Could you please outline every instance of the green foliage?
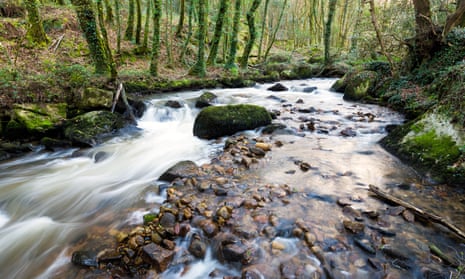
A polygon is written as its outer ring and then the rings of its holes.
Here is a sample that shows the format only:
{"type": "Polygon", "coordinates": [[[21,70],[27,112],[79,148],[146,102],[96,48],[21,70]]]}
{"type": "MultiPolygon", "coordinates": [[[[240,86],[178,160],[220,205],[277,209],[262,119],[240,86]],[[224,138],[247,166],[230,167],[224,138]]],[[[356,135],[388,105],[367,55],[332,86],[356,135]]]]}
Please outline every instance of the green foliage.
{"type": "Polygon", "coordinates": [[[150,213],[143,216],[143,221],[144,225],[147,225],[157,218],[157,215],[153,213],[150,213]]]}
{"type": "Polygon", "coordinates": [[[56,67],[53,74],[56,78],[57,83],[63,87],[76,88],[86,87],[89,85],[92,75],[92,74],[87,67],[77,64],[72,65],[64,65],[56,67]]]}
{"type": "Polygon", "coordinates": [[[436,131],[432,130],[425,133],[421,133],[409,140],[407,144],[407,148],[412,154],[412,156],[417,157],[423,162],[430,166],[434,166],[438,164],[442,164],[445,166],[453,164],[457,160],[461,153],[455,142],[450,136],[441,136],[437,135],[436,131]]]}

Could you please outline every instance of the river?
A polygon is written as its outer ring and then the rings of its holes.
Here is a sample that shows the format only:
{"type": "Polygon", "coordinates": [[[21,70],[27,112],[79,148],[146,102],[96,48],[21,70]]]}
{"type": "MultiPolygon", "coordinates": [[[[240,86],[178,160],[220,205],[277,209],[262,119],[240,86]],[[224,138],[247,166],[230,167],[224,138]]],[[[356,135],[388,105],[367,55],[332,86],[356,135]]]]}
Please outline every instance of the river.
{"type": "MultiPolygon", "coordinates": [[[[157,178],[167,169],[180,160],[191,160],[199,164],[209,162],[222,148],[223,140],[207,141],[192,137],[193,122],[198,111],[192,99],[200,95],[202,91],[158,95],[147,99],[148,109],[135,127],[129,128],[103,144],[86,150],[68,149],[52,152],[39,149],[25,156],[0,163],[0,278],[68,278],[61,272],[70,265],[70,255],[88,231],[117,228],[142,223],[141,216],[163,202],[164,198],[156,190],[160,183],[157,178]],[[179,100],[183,105],[182,109],[174,109],[163,106],[167,100],[179,100]]],[[[368,196],[367,185],[372,184],[395,191],[399,195],[455,221],[465,228],[463,203],[446,188],[440,188],[444,192],[441,196],[411,169],[381,148],[377,143],[386,133],[386,125],[403,123],[403,116],[386,108],[343,101],[342,95],[328,91],[335,79],[312,79],[282,82],[291,91],[271,92],[266,90],[271,84],[258,85],[252,88],[210,90],[218,96],[217,104],[252,103],[280,112],[279,121],[287,125],[289,131],[272,135],[273,140],[283,143],[282,147],[273,149],[261,164],[253,170],[253,175],[263,183],[285,184],[304,195],[292,202],[293,206],[276,210],[277,217],[288,218],[303,216],[319,227],[316,231],[326,239],[337,238],[343,214],[336,204],[338,197],[364,201],[355,206],[362,210],[386,208],[386,205],[368,196]],[[311,167],[309,171],[300,171],[298,163],[307,162],[311,167]],[[313,92],[305,93],[309,87],[317,87],[313,92]],[[445,207],[437,202],[450,201],[445,207]]],[[[440,228],[405,223],[400,216],[391,221],[393,230],[402,231],[397,244],[409,246],[415,255],[426,253],[428,242],[442,243],[442,247],[454,247],[459,251],[465,250],[458,241],[440,228]]],[[[182,278],[206,278],[213,268],[220,268],[214,259],[209,259],[209,263],[201,262],[191,269],[197,272],[182,278]]],[[[399,276],[420,274],[420,267],[407,272],[398,272],[399,276]]],[[[167,272],[163,278],[181,278],[180,273],[167,272]]],[[[335,257],[335,262],[347,260],[348,254],[335,257]]],[[[433,263],[434,269],[442,269],[441,265],[433,263]]],[[[250,135],[259,135],[251,130],[250,135]]],[[[360,269],[369,269],[363,265],[360,269]]]]}

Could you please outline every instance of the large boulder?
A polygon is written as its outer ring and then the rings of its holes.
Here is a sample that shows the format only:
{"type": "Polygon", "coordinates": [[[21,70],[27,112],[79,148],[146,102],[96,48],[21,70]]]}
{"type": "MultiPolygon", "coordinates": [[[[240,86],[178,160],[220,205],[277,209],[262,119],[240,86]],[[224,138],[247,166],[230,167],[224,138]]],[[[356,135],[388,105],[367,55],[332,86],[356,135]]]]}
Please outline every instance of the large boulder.
{"type": "Polygon", "coordinates": [[[346,82],[346,86],[344,92],[344,100],[357,101],[368,98],[372,92],[375,86],[378,79],[377,72],[364,70],[353,75],[348,76],[345,78],[346,82]]]}
{"type": "Polygon", "coordinates": [[[108,135],[121,128],[126,124],[124,120],[120,114],[114,113],[107,111],[93,111],[78,116],[68,121],[64,131],[65,137],[74,142],[83,145],[92,146],[102,142],[106,135],[108,135]]]}
{"type": "Polygon", "coordinates": [[[6,135],[11,137],[20,136],[24,137],[24,133],[27,133],[31,135],[42,135],[55,128],[61,124],[66,119],[67,105],[63,103],[57,104],[19,104],[15,105],[12,111],[11,119],[7,125],[5,131],[6,135]]]}
{"type": "Polygon", "coordinates": [[[194,127],[193,131],[195,136],[206,139],[212,139],[233,134],[240,131],[253,129],[270,124],[272,120],[268,111],[264,108],[259,106],[246,104],[242,104],[238,105],[216,106],[208,107],[202,110],[196,118],[194,123],[194,127]]]}
{"type": "Polygon", "coordinates": [[[102,109],[110,109],[112,105],[113,99],[113,92],[97,88],[90,87],[82,91],[81,97],[77,105],[80,110],[88,111],[102,109]]]}
{"type": "Polygon", "coordinates": [[[205,92],[195,100],[195,107],[198,108],[202,108],[207,107],[213,105],[213,103],[217,98],[217,97],[214,93],[210,92],[205,92]]]}
{"type": "Polygon", "coordinates": [[[421,118],[396,128],[385,138],[380,142],[384,147],[426,174],[439,181],[459,185],[465,185],[465,132],[463,132],[461,125],[453,124],[451,117],[442,112],[439,108],[424,114],[421,118]]]}

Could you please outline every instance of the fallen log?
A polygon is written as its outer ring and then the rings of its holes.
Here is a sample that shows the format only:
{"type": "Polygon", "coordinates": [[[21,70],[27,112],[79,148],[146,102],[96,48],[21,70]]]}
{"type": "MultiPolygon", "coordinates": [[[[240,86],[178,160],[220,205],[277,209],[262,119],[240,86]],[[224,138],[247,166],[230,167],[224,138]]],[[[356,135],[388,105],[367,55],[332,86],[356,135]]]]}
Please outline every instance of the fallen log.
{"type": "Polygon", "coordinates": [[[440,224],[444,226],[453,232],[458,236],[464,240],[465,240],[465,232],[464,232],[456,226],[448,221],[444,218],[440,216],[427,212],[415,206],[392,195],[383,191],[378,187],[373,185],[369,185],[369,191],[370,191],[379,197],[383,199],[393,203],[404,207],[412,211],[416,215],[431,222],[440,224]]]}

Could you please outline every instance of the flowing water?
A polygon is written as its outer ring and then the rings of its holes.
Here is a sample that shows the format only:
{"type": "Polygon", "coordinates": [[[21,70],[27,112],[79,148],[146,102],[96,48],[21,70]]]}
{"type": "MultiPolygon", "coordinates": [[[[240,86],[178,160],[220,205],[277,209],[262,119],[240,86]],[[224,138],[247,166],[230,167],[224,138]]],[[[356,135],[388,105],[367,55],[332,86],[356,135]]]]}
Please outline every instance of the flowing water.
{"type": "MultiPolygon", "coordinates": [[[[192,136],[193,121],[199,110],[194,108],[193,99],[202,91],[159,95],[147,100],[148,109],[135,127],[122,131],[120,135],[101,145],[85,150],[69,149],[53,152],[38,149],[29,155],[0,164],[0,278],[66,278],[58,271],[70,265],[70,255],[87,231],[97,228],[111,229],[142,222],[141,217],[145,212],[154,211],[165,198],[158,194],[157,187],[160,183],[156,179],[167,169],[180,160],[192,160],[199,164],[207,162],[222,148],[222,142],[201,140],[192,136]],[[178,100],[184,105],[180,110],[164,107],[165,100],[178,100]]],[[[296,200],[293,207],[283,208],[274,214],[288,218],[304,216],[318,226],[321,235],[331,236],[339,231],[342,214],[336,204],[338,197],[356,198],[365,201],[360,207],[380,209],[384,204],[368,197],[367,190],[369,183],[394,190],[415,202],[420,191],[427,199],[417,201],[456,221],[459,226],[465,227],[463,202],[450,203],[447,207],[435,208],[437,194],[422,186],[422,180],[411,170],[381,148],[377,143],[386,134],[385,127],[390,124],[400,124],[403,120],[402,116],[382,107],[351,103],[342,100],[342,95],[328,91],[334,79],[312,79],[308,80],[283,82],[292,90],[285,92],[266,92],[269,84],[243,89],[220,89],[211,91],[218,95],[218,104],[253,103],[281,112],[280,121],[288,126],[288,131],[272,136],[284,144],[281,148],[275,148],[254,171],[254,175],[265,183],[287,184],[298,192],[303,193],[301,201],[296,200]],[[303,161],[312,166],[306,173],[300,170],[297,163],[303,161]],[[310,93],[302,92],[310,85],[318,89],[310,93]],[[305,123],[314,122],[315,130],[301,124],[305,123]]],[[[458,242],[445,232],[443,236],[436,236],[438,229],[396,224],[396,229],[402,229],[407,238],[417,238],[420,251],[432,239],[456,248],[458,242]]],[[[167,271],[163,278],[205,278],[213,269],[224,270],[223,274],[238,275],[236,271],[223,267],[209,255],[204,260],[198,262],[182,275],[176,271],[167,271]]],[[[293,247],[294,240],[281,240],[293,247]]],[[[410,245],[408,241],[399,245],[410,245]]]]}

